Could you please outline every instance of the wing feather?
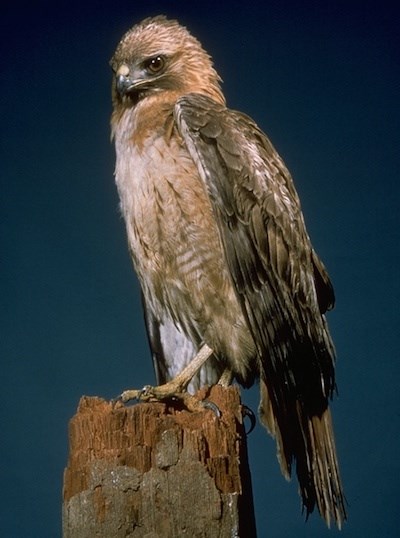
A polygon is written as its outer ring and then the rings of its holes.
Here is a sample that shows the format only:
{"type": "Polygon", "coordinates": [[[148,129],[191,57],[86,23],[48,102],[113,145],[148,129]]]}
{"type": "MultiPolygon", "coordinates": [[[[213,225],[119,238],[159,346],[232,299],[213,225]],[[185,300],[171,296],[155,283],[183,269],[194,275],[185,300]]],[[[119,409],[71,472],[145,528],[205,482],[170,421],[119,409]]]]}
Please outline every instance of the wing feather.
{"type": "Polygon", "coordinates": [[[177,102],[175,112],[178,129],[198,169],[212,206],[232,281],[258,350],[261,387],[260,415],[268,429],[276,437],[282,470],[286,476],[290,475],[292,461],[295,460],[304,504],[309,514],[313,509],[315,501],[328,523],[332,512],[339,525],[345,516],[341,486],[337,479],[337,466],[327,401],[335,389],[334,370],[334,350],[323,313],[334,304],[333,289],[326,271],[313,249],[305,227],[298,196],[289,172],[268,139],[251,119],[240,113],[233,111],[203,95],[189,93],[177,102]],[[325,502],[326,490],[330,491],[331,504],[325,502]],[[322,444],[324,448],[314,449],[322,444]]]}

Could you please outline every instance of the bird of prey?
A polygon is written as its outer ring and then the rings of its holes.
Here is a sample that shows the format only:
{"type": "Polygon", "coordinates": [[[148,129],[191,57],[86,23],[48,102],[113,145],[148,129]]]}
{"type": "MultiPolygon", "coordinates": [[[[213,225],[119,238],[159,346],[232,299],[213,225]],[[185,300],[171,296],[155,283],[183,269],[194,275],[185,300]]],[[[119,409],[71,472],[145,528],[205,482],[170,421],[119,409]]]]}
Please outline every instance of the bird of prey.
{"type": "Polygon", "coordinates": [[[116,149],[115,175],[132,260],[141,285],[147,328],[159,386],[124,392],[121,398],[162,398],[219,382],[229,384],[233,379],[247,388],[258,380],[260,388],[259,418],[276,440],[278,457],[283,475],[288,478],[295,466],[306,516],[316,507],[329,526],[332,518],[340,528],[347,516],[336,454],[329,403],[335,388],[334,366],[335,354],[324,313],[334,305],[333,289],[325,268],[313,249],[306,230],[298,196],[289,171],[267,137],[250,117],[226,107],[218,75],[209,56],[188,30],[176,21],[159,16],[143,20],[125,34],[112,57],[113,89],[112,134],[116,149]]]}

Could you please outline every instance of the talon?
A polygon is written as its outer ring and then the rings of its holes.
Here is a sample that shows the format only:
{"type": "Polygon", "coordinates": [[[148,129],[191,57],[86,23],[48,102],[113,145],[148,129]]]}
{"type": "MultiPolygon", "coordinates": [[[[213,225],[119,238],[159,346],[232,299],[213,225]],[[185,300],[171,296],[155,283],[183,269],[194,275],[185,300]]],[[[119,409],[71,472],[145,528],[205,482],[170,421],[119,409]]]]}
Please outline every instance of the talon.
{"type": "Polygon", "coordinates": [[[247,417],[250,419],[250,429],[246,431],[245,429],[246,436],[247,435],[248,435],[254,430],[256,423],[256,418],[254,413],[248,406],[244,405],[242,405],[242,413],[244,418],[247,417]]]}
{"type": "Polygon", "coordinates": [[[214,403],[208,400],[203,400],[201,403],[204,408],[206,409],[210,409],[214,413],[217,418],[221,418],[222,414],[218,406],[214,403]]]}

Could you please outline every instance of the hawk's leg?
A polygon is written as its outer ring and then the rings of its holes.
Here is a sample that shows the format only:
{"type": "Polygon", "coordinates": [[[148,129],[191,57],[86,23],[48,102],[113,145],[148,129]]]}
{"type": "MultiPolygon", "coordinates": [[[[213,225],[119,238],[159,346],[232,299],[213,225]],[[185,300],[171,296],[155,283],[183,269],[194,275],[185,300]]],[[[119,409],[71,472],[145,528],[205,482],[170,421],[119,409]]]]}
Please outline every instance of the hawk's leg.
{"type": "Polygon", "coordinates": [[[131,400],[136,399],[142,401],[157,401],[173,398],[180,400],[188,409],[193,411],[203,409],[210,406],[203,404],[185,390],[187,386],[193,377],[214,352],[207,344],[204,344],[190,363],[173,379],[165,384],[153,387],[151,386],[146,386],[142,389],[138,390],[126,390],[120,395],[119,400],[125,403],[131,400]]]}
{"type": "Polygon", "coordinates": [[[233,378],[233,374],[230,368],[225,368],[221,376],[218,381],[218,384],[224,387],[226,387],[230,386],[233,378]]]}

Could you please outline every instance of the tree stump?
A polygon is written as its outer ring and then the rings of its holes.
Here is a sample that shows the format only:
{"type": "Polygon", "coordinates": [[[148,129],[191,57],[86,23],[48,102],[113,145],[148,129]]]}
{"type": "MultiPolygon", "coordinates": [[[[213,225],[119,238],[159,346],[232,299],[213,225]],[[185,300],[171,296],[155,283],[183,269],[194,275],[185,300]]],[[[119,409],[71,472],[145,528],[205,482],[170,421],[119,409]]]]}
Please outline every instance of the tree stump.
{"type": "Polygon", "coordinates": [[[214,386],[208,391],[204,388],[197,394],[201,399],[205,397],[219,407],[221,415],[220,419],[210,410],[193,413],[166,403],[143,403],[132,406],[114,405],[99,398],[82,397],[76,415],[70,420],[69,435],[69,461],[64,473],[63,538],[121,537],[140,538],[171,538],[188,537],[209,538],[242,537],[251,538],[256,536],[253,502],[241,403],[237,387],[214,386]]]}

